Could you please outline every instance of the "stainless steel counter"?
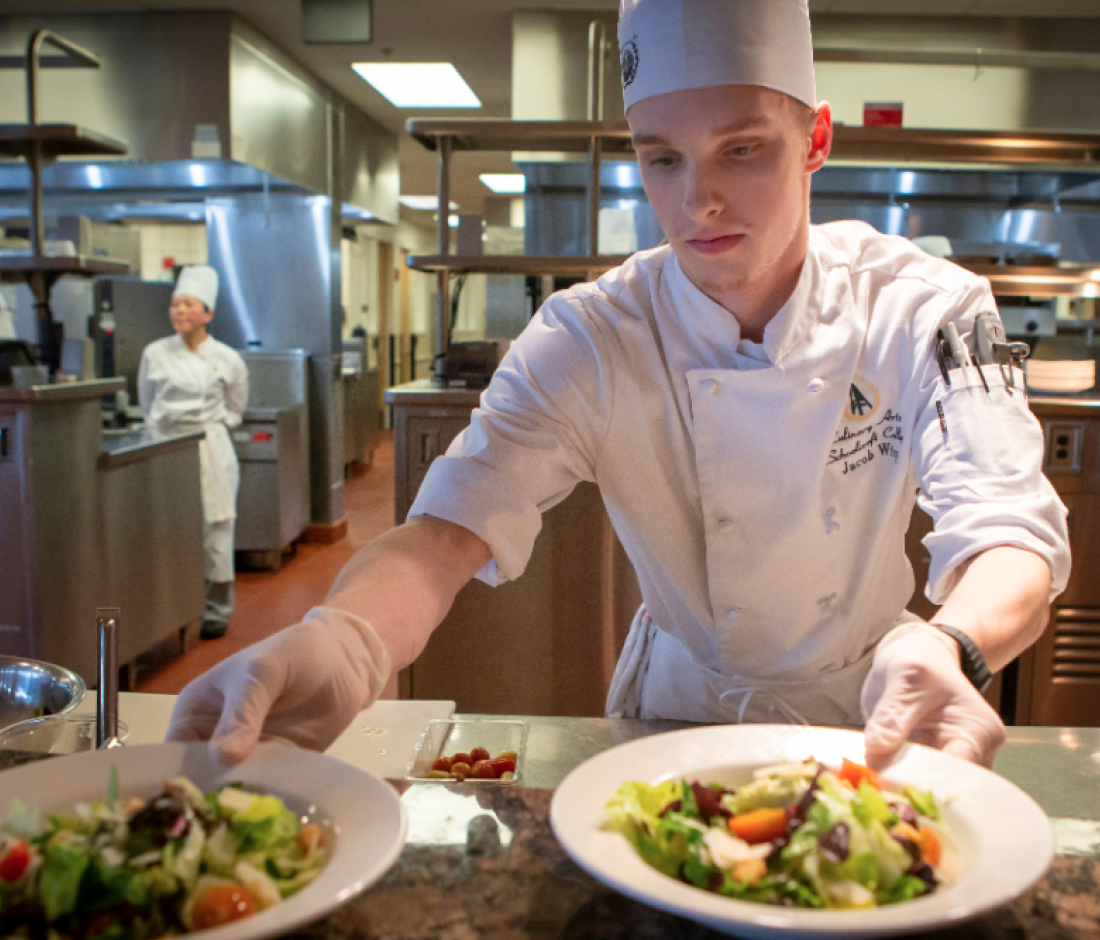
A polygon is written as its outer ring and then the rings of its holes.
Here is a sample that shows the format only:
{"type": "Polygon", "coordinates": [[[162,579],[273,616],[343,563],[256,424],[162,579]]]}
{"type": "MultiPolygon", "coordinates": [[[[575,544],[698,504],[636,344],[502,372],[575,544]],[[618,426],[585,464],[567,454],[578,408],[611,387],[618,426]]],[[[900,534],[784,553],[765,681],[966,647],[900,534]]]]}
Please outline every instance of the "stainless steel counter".
{"type": "Polygon", "coordinates": [[[96,677],[97,645],[94,610],[102,605],[122,608],[119,661],[128,664],[143,651],[201,616],[204,601],[201,492],[199,477],[198,433],[165,438],[146,431],[103,435],[100,399],[123,385],[122,379],[0,389],[0,514],[4,561],[0,571],[0,652],[46,660],[67,666],[91,684],[96,677]]]}
{"type": "Polygon", "coordinates": [[[173,433],[166,434],[152,429],[104,429],[100,466],[106,469],[149,458],[156,454],[183,447],[200,440],[206,435],[204,431],[173,433]]]}
{"type": "Polygon", "coordinates": [[[9,385],[0,385],[0,403],[11,402],[38,402],[61,401],[97,398],[125,388],[125,380],[121,378],[109,378],[75,382],[69,382],[18,387],[9,385]]]}

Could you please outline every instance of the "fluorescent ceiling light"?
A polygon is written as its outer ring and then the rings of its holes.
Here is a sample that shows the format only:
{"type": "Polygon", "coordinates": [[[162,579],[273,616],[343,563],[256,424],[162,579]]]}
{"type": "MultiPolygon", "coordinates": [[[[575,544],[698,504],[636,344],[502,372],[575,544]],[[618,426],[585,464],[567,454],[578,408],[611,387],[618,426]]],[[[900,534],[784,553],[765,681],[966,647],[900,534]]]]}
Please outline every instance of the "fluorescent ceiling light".
{"type": "Polygon", "coordinates": [[[507,194],[518,194],[525,192],[525,176],[521,173],[508,174],[504,173],[485,173],[479,175],[479,179],[494,193],[507,194]]]}
{"type": "Polygon", "coordinates": [[[379,93],[397,107],[404,108],[479,108],[482,104],[451,63],[387,63],[353,63],[352,68],[379,93]]]}
{"type": "MultiPolygon", "coordinates": [[[[399,203],[410,209],[417,210],[437,210],[439,206],[439,201],[437,196],[431,195],[403,195],[399,197],[399,203]]],[[[450,210],[456,210],[460,207],[453,201],[449,203],[450,210]]]]}

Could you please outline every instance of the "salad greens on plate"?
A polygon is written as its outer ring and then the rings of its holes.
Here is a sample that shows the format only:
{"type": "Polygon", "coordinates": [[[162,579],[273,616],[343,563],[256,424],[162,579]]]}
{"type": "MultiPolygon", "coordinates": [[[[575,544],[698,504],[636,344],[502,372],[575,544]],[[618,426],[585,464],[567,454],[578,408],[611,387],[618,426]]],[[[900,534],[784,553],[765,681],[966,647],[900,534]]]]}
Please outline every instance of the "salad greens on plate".
{"type": "Polygon", "coordinates": [[[120,798],[113,767],[106,800],[76,805],[63,814],[44,816],[36,809],[13,800],[0,830],[0,936],[48,940],[136,940],[181,934],[226,924],[275,905],[313,880],[322,871],[330,852],[320,827],[305,824],[276,796],[250,792],[233,783],[206,794],[184,776],[165,782],[160,793],[148,800],[120,798]]]}
{"type": "Polygon", "coordinates": [[[838,772],[810,760],[758,769],[750,783],[737,787],[683,780],[624,783],[606,806],[604,826],[626,836],[646,863],[665,874],[699,888],[736,899],[802,908],[872,908],[928,895],[955,881],[959,861],[933,795],[906,786],[900,794],[886,790],[874,770],[846,760],[838,772]]]}

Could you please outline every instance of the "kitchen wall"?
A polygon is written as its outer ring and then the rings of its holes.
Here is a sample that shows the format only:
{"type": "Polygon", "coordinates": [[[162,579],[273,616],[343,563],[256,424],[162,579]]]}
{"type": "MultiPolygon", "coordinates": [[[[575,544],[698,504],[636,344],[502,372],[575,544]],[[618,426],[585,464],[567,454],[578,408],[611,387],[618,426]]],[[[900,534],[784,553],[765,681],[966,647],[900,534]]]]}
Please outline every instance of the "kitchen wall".
{"type": "Polygon", "coordinates": [[[140,277],[144,280],[159,281],[173,281],[173,265],[204,264],[208,260],[206,231],[205,224],[140,224],[139,229],[141,253],[140,277]]]}
{"type": "MultiPolygon", "coordinates": [[[[864,101],[903,101],[905,126],[963,129],[1040,130],[1095,132],[1100,122],[1100,20],[966,16],[853,15],[814,10],[813,21],[818,96],[830,102],[839,121],[860,125],[864,101]]],[[[513,14],[513,118],[530,120],[583,119],[586,115],[590,21],[603,22],[610,45],[604,72],[604,119],[623,120],[614,12],[526,11],[513,14]]]]}

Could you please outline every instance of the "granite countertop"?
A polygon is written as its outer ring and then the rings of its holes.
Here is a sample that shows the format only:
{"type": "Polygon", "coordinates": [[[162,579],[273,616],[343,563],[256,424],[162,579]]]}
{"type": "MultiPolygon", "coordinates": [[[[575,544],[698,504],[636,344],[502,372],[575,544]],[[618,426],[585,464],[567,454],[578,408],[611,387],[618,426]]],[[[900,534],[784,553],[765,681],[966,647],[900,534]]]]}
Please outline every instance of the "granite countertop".
{"type": "MultiPolygon", "coordinates": [[[[702,926],[644,905],[601,885],[578,867],[559,846],[548,821],[554,785],[584,758],[622,741],[677,727],[683,723],[611,721],[603,719],[527,718],[531,728],[524,774],[525,787],[423,784],[392,780],[410,817],[406,846],[391,870],[374,886],[315,923],[288,935],[303,940],[636,940],[717,940],[721,935],[702,926]]],[[[916,935],[955,940],[1066,940],[1100,935],[1100,729],[1010,728],[995,769],[1033,795],[1053,818],[1058,854],[1049,872],[1034,889],[1002,908],[950,929],[916,935]]],[[[32,759],[31,755],[0,752],[0,769],[32,759]]]]}
{"type": "MultiPolygon", "coordinates": [[[[420,940],[429,938],[503,940],[614,940],[672,938],[702,940],[724,936],[698,924],[651,908],[601,885],[575,865],[558,844],[548,823],[551,790],[485,788],[475,794],[429,785],[413,785],[402,797],[411,817],[408,844],[395,865],[379,883],[326,918],[290,936],[311,940],[420,940]]],[[[1100,857],[1059,855],[1047,876],[1035,889],[1008,905],[967,924],[919,936],[1016,940],[1059,940],[1100,935],[1100,857]]]]}

